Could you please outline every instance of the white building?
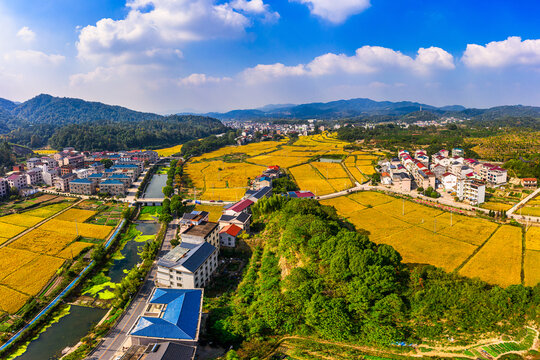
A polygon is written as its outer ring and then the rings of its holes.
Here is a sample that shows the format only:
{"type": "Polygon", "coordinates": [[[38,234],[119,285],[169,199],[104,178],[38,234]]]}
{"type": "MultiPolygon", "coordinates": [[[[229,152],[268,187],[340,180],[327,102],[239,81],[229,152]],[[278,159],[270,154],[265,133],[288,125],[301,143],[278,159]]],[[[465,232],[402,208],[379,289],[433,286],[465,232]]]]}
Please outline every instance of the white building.
{"type": "Polygon", "coordinates": [[[460,201],[467,200],[470,204],[474,205],[478,205],[485,202],[485,184],[481,181],[470,179],[464,179],[458,181],[457,186],[457,195],[460,201]]]}
{"type": "Polygon", "coordinates": [[[502,168],[498,166],[487,163],[483,163],[481,168],[480,175],[483,180],[489,183],[495,185],[499,185],[507,183],[507,170],[502,168]]]}
{"type": "Polygon", "coordinates": [[[156,280],[157,286],[169,288],[184,288],[188,289],[201,288],[207,285],[218,265],[218,249],[206,241],[199,244],[182,243],[170,251],[158,261],[158,266],[156,280]]]}
{"type": "Polygon", "coordinates": [[[456,189],[457,181],[458,179],[456,175],[451,173],[445,173],[442,177],[441,183],[442,183],[443,188],[447,191],[454,190],[456,189]]]}
{"type": "Polygon", "coordinates": [[[230,224],[221,229],[219,234],[220,236],[220,245],[224,247],[235,247],[236,245],[236,240],[239,234],[243,231],[242,228],[234,224],[230,224]]]}
{"type": "Polygon", "coordinates": [[[21,189],[27,186],[27,181],[26,174],[22,173],[12,173],[7,179],[9,186],[13,188],[14,187],[18,189],[21,189]]]}

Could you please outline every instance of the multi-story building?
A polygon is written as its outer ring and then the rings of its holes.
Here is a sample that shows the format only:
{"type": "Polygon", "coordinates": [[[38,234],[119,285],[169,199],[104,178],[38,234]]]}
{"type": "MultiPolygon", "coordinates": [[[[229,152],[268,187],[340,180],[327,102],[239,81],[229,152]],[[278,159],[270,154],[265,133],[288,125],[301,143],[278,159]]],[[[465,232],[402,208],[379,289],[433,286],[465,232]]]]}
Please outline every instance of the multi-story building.
{"type": "Polygon", "coordinates": [[[28,169],[32,169],[36,167],[37,165],[41,164],[41,159],[37,158],[31,158],[27,160],[26,164],[28,169]]]}
{"type": "Polygon", "coordinates": [[[473,205],[477,205],[485,202],[485,183],[477,180],[471,179],[462,179],[457,182],[457,196],[460,201],[466,200],[473,205]]]}
{"type": "Polygon", "coordinates": [[[209,243],[215,247],[219,247],[219,228],[218,223],[212,222],[203,222],[198,225],[191,226],[186,230],[180,234],[183,243],[187,243],[198,244],[205,242],[209,243]]]}
{"type": "Polygon", "coordinates": [[[92,195],[96,193],[96,184],[91,181],[92,180],[86,179],[74,179],[69,182],[69,188],[71,193],[85,195],[92,195]]]}
{"type": "Polygon", "coordinates": [[[0,178],[0,197],[3,197],[7,195],[9,191],[9,186],[8,181],[4,178],[0,178]]]}
{"type": "Polygon", "coordinates": [[[63,192],[69,192],[69,182],[72,180],[76,179],[76,175],[72,173],[68,173],[55,178],[53,182],[54,185],[57,190],[63,192]]]}
{"type": "Polygon", "coordinates": [[[69,156],[63,159],[64,161],[64,165],[70,165],[75,169],[83,167],[84,163],[84,156],[80,154],[75,155],[69,156]]]}
{"type": "Polygon", "coordinates": [[[194,359],[196,345],[199,338],[202,311],[203,289],[170,289],[158,287],[154,289],[142,313],[129,331],[130,341],[133,346],[160,344],[152,346],[149,352],[144,352],[132,358],[151,360],[180,359],[190,360],[194,359]],[[190,352],[183,349],[179,352],[170,352],[165,356],[158,355],[166,348],[172,346],[192,347],[190,352]]]}
{"type": "Polygon", "coordinates": [[[53,186],[54,178],[59,175],[59,168],[53,168],[49,167],[46,165],[42,165],[42,176],[43,182],[49,186],[53,186]]]}
{"type": "Polygon", "coordinates": [[[43,170],[37,167],[34,167],[26,172],[26,180],[28,185],[34,185],[43,183],[42,171],[43,170]]]}
{"type": "Polygon", "coordinates": [[[245,231],[249,231],[252,215],[245,212],[242,212],[237,215],[230,215],[224,214],[220,217],[218,221],[219,223],[219,227],[222,228],[230,224],[234,224],[240,227],[245,231]]]}
{"type": "Polygon", "coordinates": [[[79,179],[87,179],[90,174],[90,170],[86,168],[83,168],[79,169],[73,170],[73,173],[76,174],[79,179]]]}
{"type": "Polygon", "coordinates": [[[105,165],[99,162],[95,162],[89,166],[90,172],[94,174],[101,173],[105,170],[105,165]]]}
{"type": "Polygon", "coordinates": [[[123,182],[118,180],[108,179],[103,181],[99,184],[99,191],[102,193],[109,194],[113,196],[125,196],[126,192],[126,188],[123,182]]]}
{"type": "Polygon", "coordinates": [[[157,286],[169,288],[185,288],[189,289],[205,287],[210,280],[218,265],[218,248],[207,242],[203,242],[199,244],[187,243],[183,242],[174,248],[159,260],[156,279],[157,286]]]}
{"type": "Polygon", "coordinates": [[[487,163],[483,163],[479,176],[485,181],[490,184],[497,185],[505,184],[507,181],[507,170],[495,165],[487,163]]]}
{"type": "Polygon", "coordinates": [[[74,168],[72,165],[62,165],[60,168],[60,175],[64,175],[69,174],[73,172],[74,168]]]}
{"type": "Polygon", "coordinates": [[[123,174],[114,173],[107,178],[110,180],[114,180],[122,182],[124,184],[125,188],[129,188],[130,187],[132,182],[132,178],[130,176],[123,174]]]}
{"type": "Polygon", "coordinates": [[[93,183],[97,185],[98,184],[102,181],[103,177],[103,174],[101,173],[93,173],[95,174],[90,174],[87,179],[92,181],[93,183]]]}
{"type": "Polygon", "coordinates": [[[10,187],[13,188],[21,189],[27,186],[27,178],[25,173],[20,172],[16,172],[8,176],[6,180],[7,180],[10,187]]]}

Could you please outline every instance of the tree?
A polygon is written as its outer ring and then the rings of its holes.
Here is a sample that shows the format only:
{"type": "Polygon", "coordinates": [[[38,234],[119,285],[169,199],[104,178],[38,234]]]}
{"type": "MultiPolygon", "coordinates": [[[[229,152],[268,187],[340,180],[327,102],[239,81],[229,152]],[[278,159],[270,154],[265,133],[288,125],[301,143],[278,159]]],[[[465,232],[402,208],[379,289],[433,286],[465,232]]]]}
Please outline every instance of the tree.
{"type": "Polygon", "coordinates": [[[171,244],[173,248],[179,245],[180,243],[180,241],[176,238],[175,238],[171,240],[170,243],[171,244]]]}
{"type": "Polygon", "coordinates": [[[127,208],[126,206],[122,212],[122,217],[127,220],[130,219],[133,213],[133,208],[132,208],[128,206],[127,208]]]}
{"type": "Polygon", "coordinates": [[[101,158],[100,163],[103,164],[106,169],[107,169],[111,168],[114,164],[112,160],[110,159],[102,159],[101,158]]]}
{"type": "Polygon", "coordinates": [[[162,191],[163,193],[166,197],[170,197],[173,194],[174,190],[172,186],[168,185],[164,187],[163,187],[162,191]]]}
{"type": "Polygon", "coordinates": [[[94,250],[92,254],[92,260],[96,262],[96,263],[100,263],[106,258],[107,254],[107,252],[103,244],[99,244],[94,247],[94,250]]]}

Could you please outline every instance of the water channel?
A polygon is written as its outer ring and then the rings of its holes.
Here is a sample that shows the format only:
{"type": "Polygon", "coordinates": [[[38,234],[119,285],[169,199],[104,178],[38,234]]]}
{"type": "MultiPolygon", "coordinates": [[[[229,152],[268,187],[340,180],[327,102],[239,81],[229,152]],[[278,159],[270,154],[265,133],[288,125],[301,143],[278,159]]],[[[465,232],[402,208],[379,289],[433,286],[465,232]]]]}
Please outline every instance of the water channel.
{"type": "Polygon", "coordinates": [[[154,174],[150,182],[147,186],[143,196],[145,198],[151,199],[152,198],[163,199],[164,197],[162,190],[166,185],[167,180],[168,176],[164,174],[154,174]]]}
{"type": "MultiPolygon", "coordinates": [[[[86,335],[92,326],[98,322],[105,314],[108,310],[99,308],[85,307],[72,305],[68,315],[63,316],[58,322],[53,324],[29,344],[25,352],[14,359],[19,360],[34,360],[57,359],[61,357],[61,351],[67,347],[74,346],[80,339],[86,335]]],[[[120,251],[122,256],[113,262],[106,275],[110,277],[112,282],[118,283],[126,274],[124,270],[128,271],[140,261],[140,257],[138,248],[144,244],[133,239],[126,243],[120,251]]],[[[137,230],[141,231],[143,235],[155,235],[159,230],[161,224],[154,222],[141,222],[136,225],[137,230]]]]}

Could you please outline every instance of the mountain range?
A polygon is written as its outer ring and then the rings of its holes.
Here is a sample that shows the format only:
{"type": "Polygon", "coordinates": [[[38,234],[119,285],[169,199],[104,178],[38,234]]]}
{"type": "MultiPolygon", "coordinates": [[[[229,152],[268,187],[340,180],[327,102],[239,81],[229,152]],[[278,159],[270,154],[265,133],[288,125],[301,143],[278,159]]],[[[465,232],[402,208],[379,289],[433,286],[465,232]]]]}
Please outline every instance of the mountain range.
{"type": "Polygon", "coordinates": [[[460,105],[454,105],[439,107],[421,103],[408,101],[393,102],[387,101],[376,101],[365,98],[356,98],[356,99],[332,101],[324,103],[319,102],[296,105],[291,104],[281,105],[272,105],[256,109],[234,110],[223,113],[211,112],[203,115],[214,117],[223,121],[229,121],[234,120],[238,121],[274,119],[321,119],[325,120],[354,119],[378,116],[383,116],[400,118],[421,111],[424,116],[426,112],[432,113],[436,117],[447,115],[457,116],[462,118],[481,117],[488,119],[492,119],[503,116],[525,116],[540,117],[540,107],[516,105],[510,106],[501,106],[484,109],[466,108],[460,105]]]}

